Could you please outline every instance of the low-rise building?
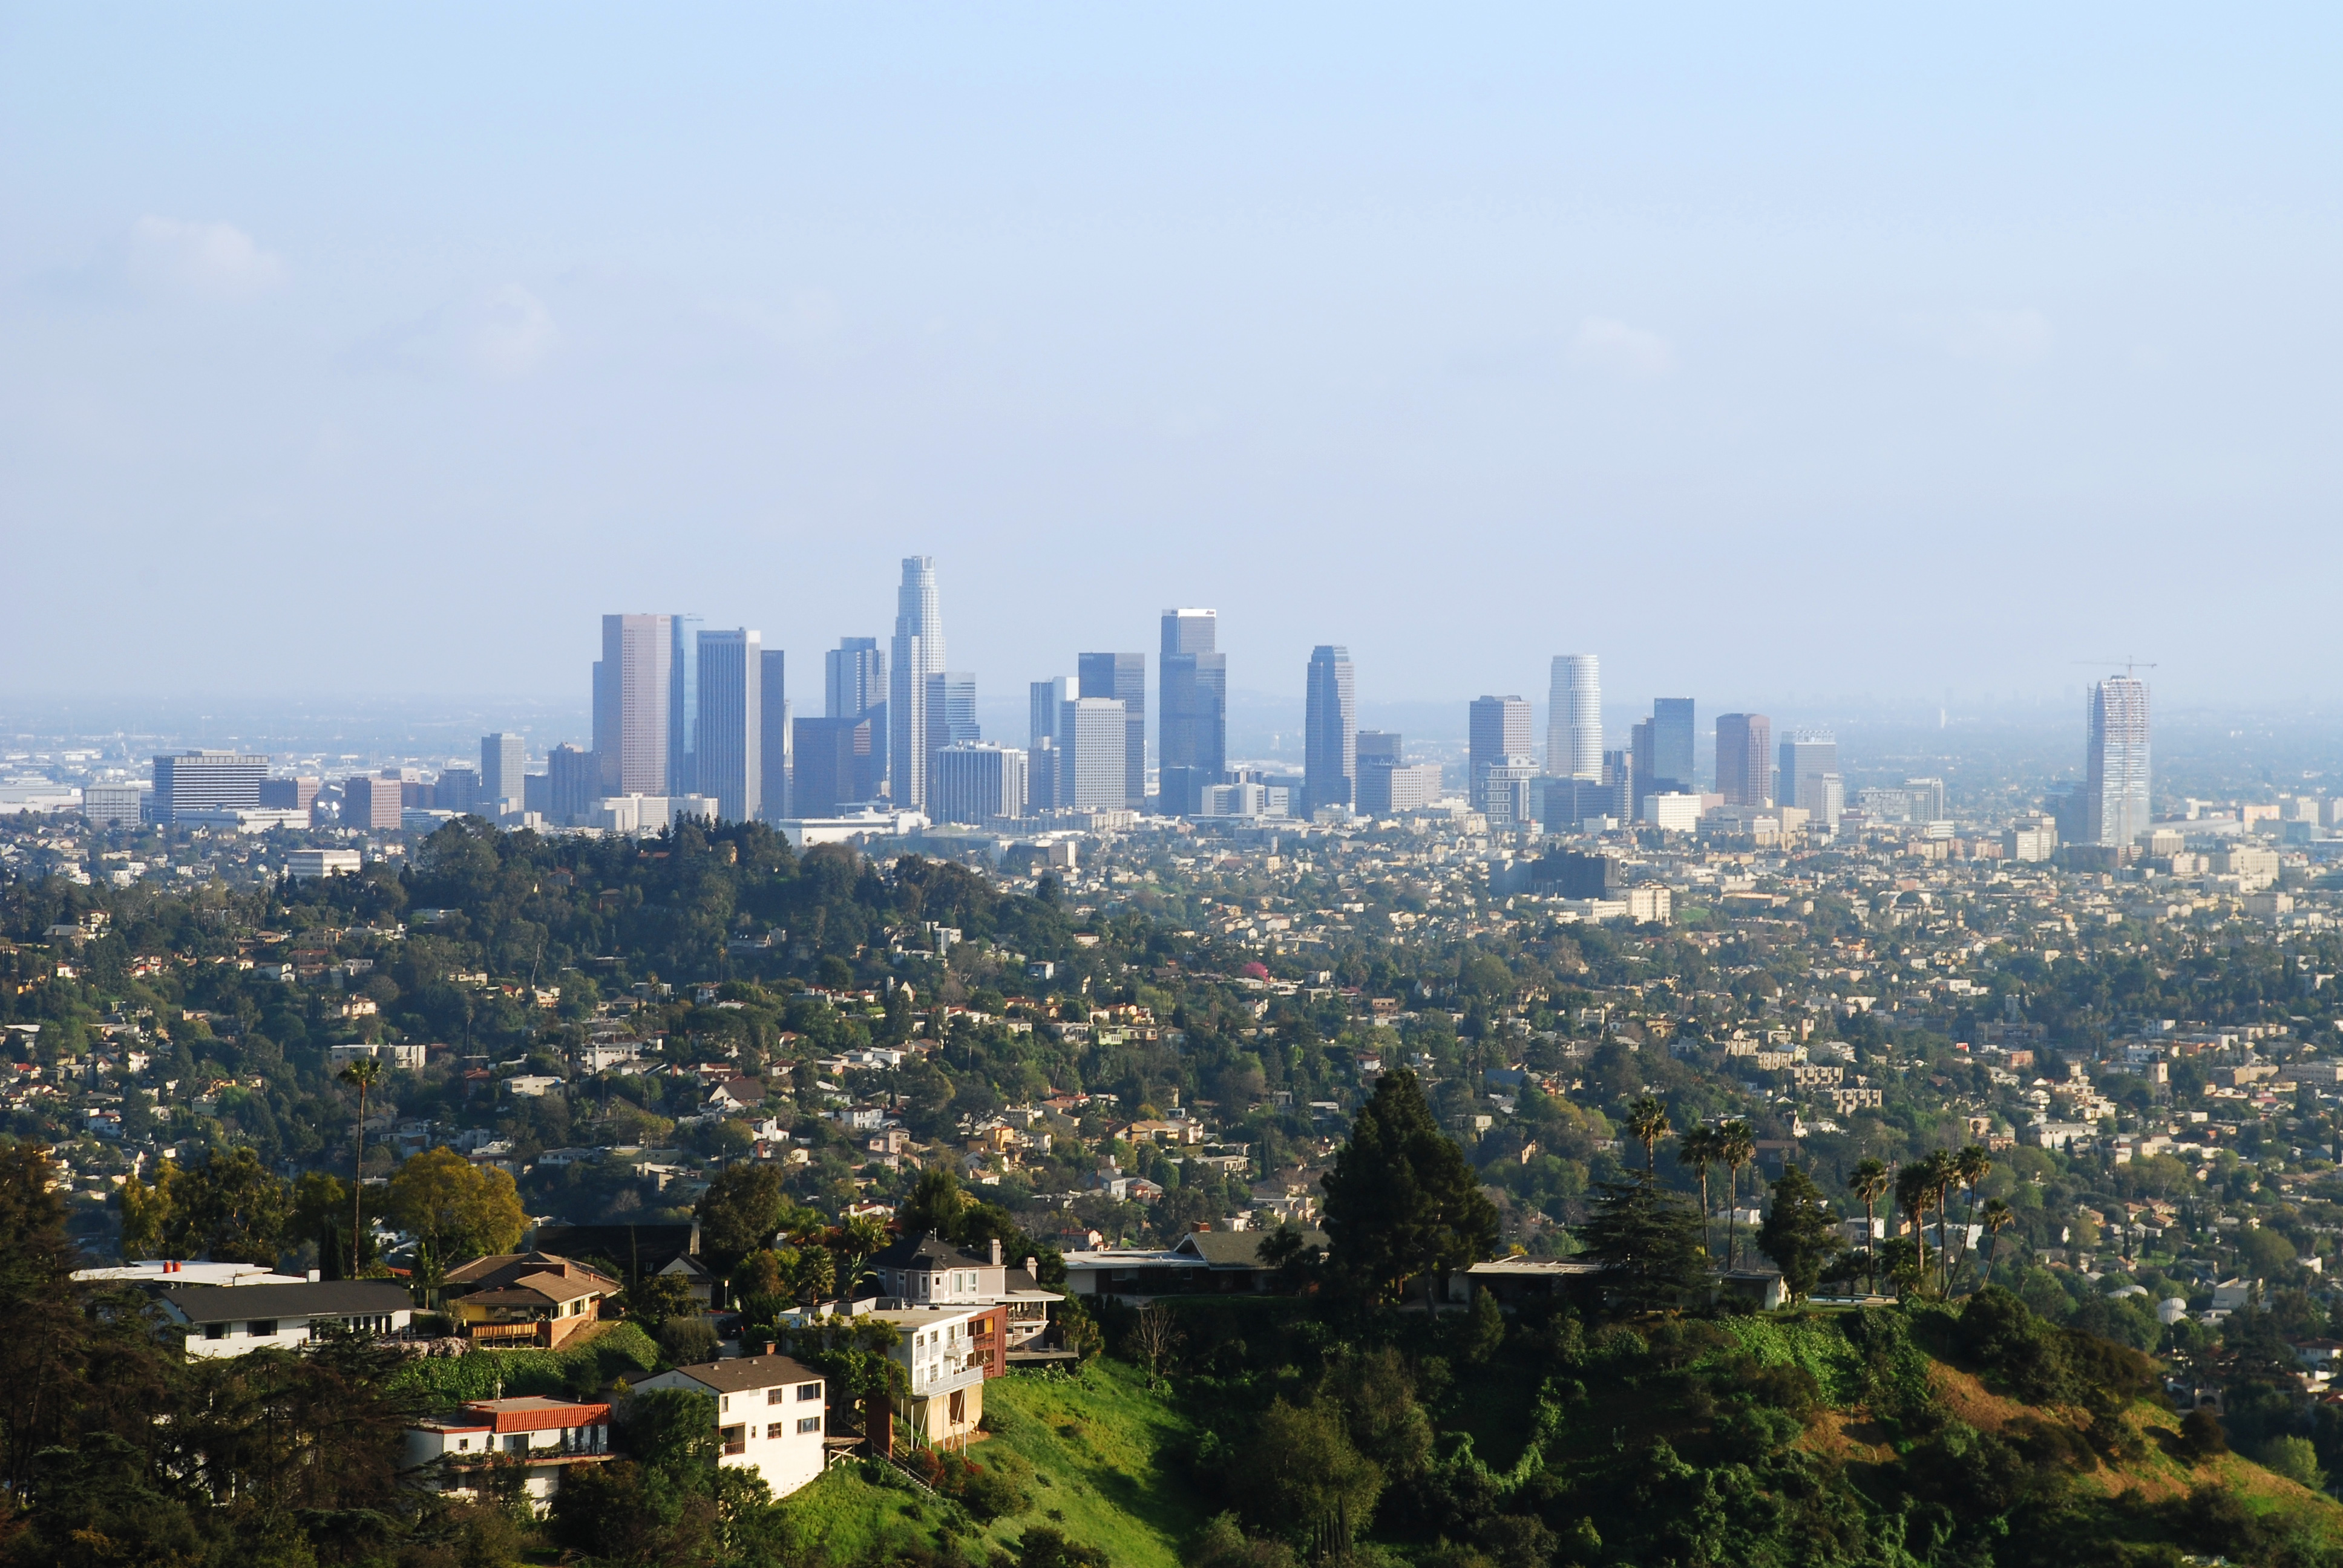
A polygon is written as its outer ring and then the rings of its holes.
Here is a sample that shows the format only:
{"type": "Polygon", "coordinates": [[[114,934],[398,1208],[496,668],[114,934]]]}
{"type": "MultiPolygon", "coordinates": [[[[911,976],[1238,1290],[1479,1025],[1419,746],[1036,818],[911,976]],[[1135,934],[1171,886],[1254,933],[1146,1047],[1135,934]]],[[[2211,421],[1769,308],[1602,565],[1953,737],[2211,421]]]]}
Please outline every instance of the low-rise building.
{"type": "Polygon", "coordinates": [[[601,1302],[620,1293],[621,1282],[589,1266],[556,1254],[536,1251],[483,1257],[448,1272],[442,1287],[443,1296],[464,1337],[481,1346],[558,1348],[587,1324],[598,1319],[601,1302]]]}
{"type": "Polygon", "coordinates": [[[708,1395],[714,1402],[720,1466],[754,1470],[777,1498],[789,1495],[820,1475],[825,1462],[826,1385],[821,1374],[787,1356],[764,1355],[733,1358],[677,1368],[636,1382],[636,1393],[668,1388],[708,1395]]]}
{"type": "Polygon", "coordinates": [[[447,1495],[475,1496],[485,1491],[482,1483],[500,1468],[518,1468],[521,1494],[541,1513],[571,1466],[608,1461],[610,1404],[532,1396],[473,1401],[448,1416],[421,1422],[407,1430],[403,1473],[410,1484],[447,1495]]]}
{"type": "Polygon", "coordinates": [[[264,1348],[297,1350],[311,1342],[317,1329],[327,1326],[382,1337],[407,1332],[412,1323],[412,1302],[405,1286],[380,1281],[338,1281],[172,1288],[162,1291],[160,1299],[169,1321],[186,1329],[186,1352],[192,1357],[236,1356],[264,1348]]]}

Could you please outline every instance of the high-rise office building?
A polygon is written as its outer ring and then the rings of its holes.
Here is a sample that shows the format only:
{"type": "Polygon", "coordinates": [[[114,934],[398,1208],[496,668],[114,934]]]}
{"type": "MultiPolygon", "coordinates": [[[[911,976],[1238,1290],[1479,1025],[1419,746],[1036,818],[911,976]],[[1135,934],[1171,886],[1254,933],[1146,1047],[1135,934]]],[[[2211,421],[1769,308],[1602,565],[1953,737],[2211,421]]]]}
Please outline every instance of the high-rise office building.
{"type": "Polygon", "coordinates": [[[698,684],[699,638],[705,618],[695,614],[679,614],[670,617],[671,640],[669,682],[668,791],[671,794],[699,792],[694,779],[699,712],[698,684]]]}
{"type": "Polygon", "coordinates": [[[1826,732],[1795,730],[1778,744],[1777,801],[1807,811],[1812,821],[1835,831],[1843,808],[1844,794],[1835,738],[1826,732]]]}
{"type": "Polygon", "coordinates": [[[1121,702],[1130,730],[1124,744],[1125,787],[1122,805],[1134,809],[1143,807],[1145,768],[1145,658],[1143,653],[1083,653],[1078,656],[1078,679],[1081,699],[1109,699],[1121,702]]]}
{"type": "Polygon", "coordinates": [[[1598,658],[1591,654],[1556,655],[1552,661],[1547,773],[1558,777],[1599,781],[1602,771],[1602,731],[1598,658]]]}
{"type": "Polygon", "coordinates": [[[858,718],[886,702],[888,695],[887,657],[875,638],[841,637],[839,647],[825,654],[826,716],[837,718],[858,718]]]}
{"type": "Polygon", "coordinates": [[[1403,737],[1395,732],[1361,730],[1355,736],[1355,805],[1359,811],[1374,817],[1423,809],[1439,798],[1441,791],[1441,769],[1437,763],[1409,765],[1404,762],[1403,737]]]}
{"type": "Polygon", "coordinates": [[[1056,740],[1062,705],[1081,695],[1078,678],[1063,676],[1029,683],[1029,744],[1037,745],[1045,740],[1056,740]]]}
{"type": "Polygon", "coordinates": [[[343,828],[367,830],[392,830],[401,827],[405,802],[403,782],[393,770],[392,778],[357,774],[344,779],[340,824],[343,828]]]}
{"type": "Polygon", "coordinates": [[[1126,808],[1130,802],[1127,756],[1130,736],[1128,712],[1115,699],[1081,696],[1064,704],[1058,725],[1057,804],[1076,809],[1126,808]]]}
{"type": "Polygon", "coordinates": [[[1304,814],[1332,807],[1350,807],[1354,804],[1357,771],[1354,672],[1345,647],[1322,644],[1314,648],[1308,666],[1305,718],[1304,814]]]}
{"type": "Polygon", "coordinates": [[[857,718],[798,718],[792,724],[792,780],[789,806],[789,816],[799,819],[835,817],[845,804],[872,800],[881,781],[877,766],[879,716],[874,713],[857,718]]]}
{"type": "MultiPolygon", "coordinates": [[[[548,772],[544,777],[543,804],[538,808],[550,824],[571,827],[584,822],[593,801],[601,792],[598,787],[598,759],[596,753],[564,742],[548,752],[548,772]]],[[[524,803],[527,799],[527,789],[524,785],[524,803]]]]}
{"type": "Polygon", "coordinates": [[[760,632],[751,628],[698,632],[694,655],[698,717],[692,728],[696,793],[713,797],[720,821],[753,820],[763,802],[763,653],[760,632]]]}
{"type": "Polygon", "coordinates": [[[1166,815],[1194,815],[1199,809],[1202,789],[1219,781],[1225,771],[1226,657],[1216,649],[1217,611],[1204,608],[1173,608],[1162,613],[1159,772],[1159,809],[1166,815]]]}
{"type": "Polygon", "coordinates": [[[153,757],[153,809],[155,821],[168,824],[193,811],[258,808],[268,765],[266,757],[224,750],[199,749],[153,757]]]}
{"type": "Polygon", "coordinates": [[[790,786],[793,775],[793,733],[791,707],[787,695],[785,650],[768,648],[761,651],[759,735],[761,746],[759,767],[760,790],[758,815],[766,821],[777,821],[791,816],[790,786]]]}
{"type": "Polygon", "coordinates": [[[521,809],[526,771],[527,744],[523,736],[508,732],[499,732],[481,737],[479,770],[480,809],[484,814],[498,815],[521,809]]]}
{"type": "Polygon", "coordinates": [[[468,766],[455,764],[442,769],[430,789],[430,806],[434,809],[470,815],[480,809],[482,795],[478,772],[468,766]]]}
{"type": "Polygon", "coordinates": [[[980,730],[975,717],[976,687],[974,675],[967,672],[940,671],[929,676],[924,707],[925,727],[923,740],[932,764],[933,756],[948,746],[981,739],[980,730]]]}
{"type": "Polygon", "coordinates": [[[1025,751],[988,742],[964,740],[940,749],[931,762],[931,816],[940,822],[978,823],[1023,815],[1027,792],[1025,751]]]}
{"type": "Polygon", "coordinates": [[[2120,847],[2134,844],[2150,824],[2149,778],[2149,691],[2146,683],[2127,675],[2094,683],[2088,697],[2084,842],[2120,847]]]}
{"type": "Polygon", "coordinates": [[[1694,756],[1695,738],[1694,699],[1655,699],[1652,717],[1652,778],[1654,789],[1690,793],[1696,792],[1694,756]]]}
{"type": "Polygon", "coordinates": [[[1532,756],[1532,704],[1516,695],[1479,697],[1470,706],[1468,733],[1468,791],[1473,809],[1482,810],[1485,800],[1483,776],[1489,767],[1506,764],[1513,758],[1532,756]]]}
{"type": "Polygon", "coordinates": [[[1771,802],[1772,755],[1770,719],[1765,715],[1735,713],[1720,716],[1715,726],[1716,764],[1716,790],[1726,805],[1760,808],[1771,802]]]}
{"type": "Polygon", "coordinates": [[[641,794],[664,797],[669,794],[669,718],[672,668],[672,617],[651,615],[605,615],[602,618],[603,656],[595,666],[594,749],[598,795],[641,794]]]}
{"type": "Polygon", "coordinates": [[[937,578],[932,557],[904,557],[897,615],[890,650],[887,759],[891,797],[897,808],[917,809],[926,805],[925,785],[928,677],[945,668],[946,652],[937,578]]]}

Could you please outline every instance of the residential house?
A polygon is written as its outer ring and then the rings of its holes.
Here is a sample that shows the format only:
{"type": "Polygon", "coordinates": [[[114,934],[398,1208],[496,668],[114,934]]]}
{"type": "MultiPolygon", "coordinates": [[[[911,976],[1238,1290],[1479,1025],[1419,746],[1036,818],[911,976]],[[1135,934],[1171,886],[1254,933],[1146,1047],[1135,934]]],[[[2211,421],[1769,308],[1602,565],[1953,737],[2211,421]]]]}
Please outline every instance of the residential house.
{"type": "Polygon", "coordinates": [[[543,1225],[529,1237],[533,1246],[541,1251],[583,1261],[622,1281],[673,1275],[683,1279],[696,1302],[706,1307],[712,1302],[713,1275],[699,1261],[699,1226],[695,1222],[677,1224],[543,1225]]]}
{"type": "Polygon", "coordinates": [[[937,1447],[966,1447],[982,1419],[982,1382],[1006,1372],[1005,1307],[995,1305],[884,1309],[870,1314],[895,1326],[900,1338],[889,1353],[906,1371],[908,1392],[901,1412],[913,1442],[937,1447]]]}
{"type": "MultiPolygon", "coordinates": [[[[1190,1232],[1168,1250],[1110,1249],[1066,1253],[1069,1290],[1074,1295],[1132,1297],[1192,1293],[1264,1293],[1275,1288],[1277,1271],[1261,1258],[1261,1246],[1278,1231],[1263,1231],[1190,1232]]],[[[1303,1227],[1300,1232],[1304,1248],[1317,1247],[1322,1253],[1332,1243],[1325,1231],[1303,1227]]]]}
{"type": "Polygon", "coordinates": [[[473,1401],[447,1417],[422,1421],[407,1430],[403,1473],[409,1484],[447,1495],[477,1496],[486,1475],[500,1467],[519,1467],[521,1493],[541,1513],[571,1465],[606,1462],[609,1457],[608,1430],[611,1407],[608,1403],[525,1396],[473,1401]]]}
{"type": "Polygon", "coordinates": [[[1048,1329],[1050,1307],[1061,1297],[1040,1283],[1038,1260],[1029,1256],[1019,1265],[1006,1261],[1000,1239],[990,1240],[986,1254],[968,1251],[930,1233],[918,1239],[901,1238],[874,1255],[869,1266],[879,1280],[882,1307],[900,1309],[953,1306],[997,1305],[1005,1308],[1001,1326],[1004,1352],[1015,1352],[1034,1347],[1048,1329]]]}
{"type": "Polygon", "coordinates": [[[586,1324],[598,1319],[601,1302],[618,1295],[623,1287],[618,1281],[592,1267],[556,1254],[534,1251],[479,1258],[448,1272],[440,1292],[463,1336],[478,1346],[557,1349],[586,1324]]]}
{"type": "Polygon", "coordinates": [[[633,1385],[635,1393],[672,1388],[709,1396],[714,1401],[720,1466],[749,1469],[762,1478],[775,1497],[788,1496],[820,1476],[825,1463],[825,1382],[821,1374],[786,1356],[765,1355],[733,1358],[681,1367],[641,1380],[633,1385]]]}
{"type": "Polygon", "coordinates": [[[411,1327],[413,1308],[407,1287],[377,1280],[176,1287],[162,1291],[159,1296],[170,1322],[187,1328],[186,1352],[192,1357],[236,1356],[260,1348],[297,1349],[311,1342],[317,1330],[327,1326],[382,1337],[407,1332],[411,1327]]]}

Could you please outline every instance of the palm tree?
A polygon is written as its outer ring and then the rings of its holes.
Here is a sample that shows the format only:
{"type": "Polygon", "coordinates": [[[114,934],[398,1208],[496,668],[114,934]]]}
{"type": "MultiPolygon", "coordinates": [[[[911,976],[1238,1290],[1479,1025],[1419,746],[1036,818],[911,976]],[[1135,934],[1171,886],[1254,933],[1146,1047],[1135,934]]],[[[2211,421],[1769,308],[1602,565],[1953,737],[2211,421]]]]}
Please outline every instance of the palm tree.
{"type": "Polygon", "coordinates": [[[1715,1129],[1696,1126],[1681,1135],[1676,1154],[1679,1163],[1695,1169],[1700,1181],[1704,1253],[1709,1251],[1710,1215],[1706,1178],[1708,1168],[1718,1161],[1718,1137],[1715,1129]]]}
{"type": "Polygon", "coordinates": [[[1931,1203],[1936,1212],[1939,1245],[1940,1299],[1950,1295],[1950,1253],[1946,1235],[1949,1194],[1956,1181],[1955,1159],[1948,1152],[1939,1150],[1930,1153],[1923,1163],[1928,1176],[1931,1203]]]}
{"type": "Polygon", "coordinates": [[[1638,1097],[1629,1107],[1626,1124],[1630,1135],[1645,1146],[1647,1161],[1647,1176],[1654,1174],[1654,1147],[1657,1141],[1668,1134],[1671,1130],[1664,1105],[1655,1097],[1647,1094],[1638,1097]]]}
{"type": "Polygon", "coordinates": [[[1891,1181],[1886,1165],[1875,1157],[1867,1157],[1857,1164],[1846,1181],[1850,1193],[1864,1203],[1865,1211],[1866,1285],[1868,1293],[1875,1294],[1878,1246],[1875,1224],[1875,1206],[1878,1199],[1888,1191],[1891,1181]]]}
{"type": "Polygon", "coordinates": [[[1896,1173],[1895,1187],[1896,1201],[1912,1223],[1919,1251],[1919,1276],[1924,1287],[1927,1271],[1926,1248],[1925,1228],[1926,1214],[1934,1190],[1932,1176],[1926,1161],[1905,1164],[1896,1173]]]}
{"type": "Polygon", "coordinates": [[[352,1277],[356,1277],[362,1260],[362,1219],[360,1207],[362,1196],[363,1132],[369,1091],[379,1081],[384,1071],[378,1059],[368,1057],[351,1060],[338,1075],[341,1081],[357,1088],[358,1106],[356,1128],[353,1189],[353,1226],[350,1264],[352,1277]]]}
{"type": "Polygon", "coordinates": [[[1737,1203],[1738,1171],[1754,1160],[1756,1151],[1754,1128],[1744,1119],[1723,1123],[1716,1131],[1717,1156],[1728,1168],[1728,1268],[1737,1267],[1737,1216],[1734,1205],[1737,1203]]]}
{"type": "Polygon", "coordinates": [[[1986,1149],[1980,1143],[1973,1142],[1965,1146],[1953,1156],[1952,1164],[1956,1181],[1967,1192],[1967,1220],[1963,1240],[1963,1261],[1968,1250],[1970,1231],[1976,1223],[1979,1185],[1990,1173],[1993,1167],[1986,1149]]]}
{"type": "Polygon", "coordinates": [[[1999,1237],[2002,1231],[2014,1221],[2015,1212],[2003,1199],[1987,1200],[1983,1211],[1983,1221],[1994,1240],[1989,1256],[1986,1284],[1990,1285],[1997,1258],[1999,1237]]]}

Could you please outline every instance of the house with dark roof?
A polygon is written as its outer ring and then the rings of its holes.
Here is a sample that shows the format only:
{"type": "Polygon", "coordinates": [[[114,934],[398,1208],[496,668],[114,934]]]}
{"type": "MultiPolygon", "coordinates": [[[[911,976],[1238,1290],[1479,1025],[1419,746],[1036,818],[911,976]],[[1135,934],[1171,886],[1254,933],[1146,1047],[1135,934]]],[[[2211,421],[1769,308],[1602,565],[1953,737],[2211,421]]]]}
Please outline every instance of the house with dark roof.
{"type": "Polygon", "coordinates": [[[381,1338],[405,1332],[411,1327],[413,1304],[406,1286],[385,1281],[339,1281],[224,1286],[193,1286],[163,1290],[158,1295],[168,1320],[187,1329],[186,1351],[190,1357],[236,1356],[261,1348],[297,1350],[311,1342],[317,1331],[325,1325],[381,1338]]]}
{"type": "Polygon", "coordinates": [[[699,1225],[695,1221],[680,1224],[541,1225],[529,1239],[534,1249],[587,1261],[622,1281],[672,1275],[684,1280],[694,1300],[703,1306],[712,1303],[713,1275],[699,1260],[699,1225]]]}
{"type": "Polygon", "coordinates": [[[1002,1329],[1005,1351],[1015,1353],[1041,1339],[1048,1327],[1050,1308],[1061,1296],[1041,1284],[1038,1261],[1031,1256],[1014,1264],[1006,1259],[999,1238],[990,1240],[984,1253],[971,1251],[930,1232],[918,1238],[901,1238],[874,1255],[869,1265],[879,1280],[881,1310],[907,1310],[999,1305],[1006,1307],[1002,1329]]]}
{"type": "Polygon", "coordinates": [[[624,1287],[618,1281],[588,1265],[558,1254],[534,1251],[479,1258],[447,1273],[440,1293],[463,1335],[478,1346],[556,1349],[600,1314],[600,1303],[618,1295],[624,1287]]]}
{"type": "Polygon", "coordinates": [[[634,1393],[670,1388],[709,1396],[713,1402],[721,1466],[750,1469],[765,1481],[774,1497],[786,1497],[820,1476],[826,1462],[826,1382],[822,1374],[787,1356],[762,1355],[730,1358],[677,1368],[635,1382],[634,1393]]]}
{"type": "MultiPolygon", "coordinates": [[[[1069,1292],[1079,1295],[1147,1296],[1182,1293],[1266,1293],[1276,1288],[1278,1270],[1261,1257],[1261,1249],[1276,1230],[1191,1231],[1170,1249],[1106,1249],[1066,1253],[1069,1292]]],[[[1332,1243],[1325,1231],[1304,1227],[1299,1231],[1304,1250],[1314,1247],[1322,1254],[1332,1243]]]]}

